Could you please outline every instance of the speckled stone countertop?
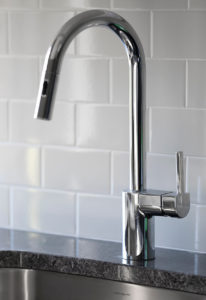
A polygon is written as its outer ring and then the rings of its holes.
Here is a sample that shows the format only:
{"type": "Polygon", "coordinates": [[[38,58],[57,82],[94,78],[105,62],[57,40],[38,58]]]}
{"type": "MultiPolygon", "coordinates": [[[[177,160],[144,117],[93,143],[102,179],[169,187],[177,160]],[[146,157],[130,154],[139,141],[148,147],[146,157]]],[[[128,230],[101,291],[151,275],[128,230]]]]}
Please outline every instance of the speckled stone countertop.
{"type": "Polygon", "coordinates": [[[100,241],[52,235],[0,229],[0,267],[23,268],[51,271],[102,278],[111,280],[128,282],[137,284],[163,288],[166,288],[206,295],[206,254],[198,254],[180,251],[156,248],[156,260],[145,262],[137,262],[132,265],[125,262],[121,257],[121,244],[112,242],[100,241]]]}

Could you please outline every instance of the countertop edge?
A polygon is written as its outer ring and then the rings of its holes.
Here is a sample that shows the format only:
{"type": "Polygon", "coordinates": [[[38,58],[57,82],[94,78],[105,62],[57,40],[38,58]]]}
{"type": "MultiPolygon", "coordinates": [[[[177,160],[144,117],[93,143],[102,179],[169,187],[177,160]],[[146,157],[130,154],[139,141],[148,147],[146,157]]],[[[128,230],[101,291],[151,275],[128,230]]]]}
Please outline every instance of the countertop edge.
{"type": "Polygon", "coordinates": [[[203,276],[186,273],[175,272],[158,269],[146,268],[143,266],[135,266],[125,265],[116,263],[84,258],[80,258],[48,254],[36,253],[26,251],[2,250],[0,252],[0,268],[18,268],[57,272],[67,274],[79,275],[84,276],[104,279],[124,282],[154,287],[161,288],[206,295],[206,276],[203,276]]]}

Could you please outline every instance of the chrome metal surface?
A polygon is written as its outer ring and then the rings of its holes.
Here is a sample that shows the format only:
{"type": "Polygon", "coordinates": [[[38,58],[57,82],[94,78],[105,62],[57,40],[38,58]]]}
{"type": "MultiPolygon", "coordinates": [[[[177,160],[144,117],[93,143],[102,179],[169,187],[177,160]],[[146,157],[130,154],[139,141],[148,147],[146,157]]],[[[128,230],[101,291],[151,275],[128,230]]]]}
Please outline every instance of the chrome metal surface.
{"type": "Polygon", "coordinates": [[[143,150],[145,141],[145,132],[144,128],[145,118],[145,85],[145,57],[142,45],[135,31],[128,22],[118,15],[112,12],[103,10],[91,10],[77,15],[68,21],[61,29],[54,40],[51,46],[48,50],[46,56],[40,84],[38,96],[34,117],[47,120],[51,118],[52,110],[54,103],[58,77],[64,53],[75,36],[82,31],[90,27],[97,26],[102,26],[110,29],[117,35],[118,35],[124,46],[128,57],[130,69],[130,88],[129,92],[130,112],[130,189],[137,191],[144,187],[145,164],[144,159],[145,154],[143,150]]]}
{"type": "Polygon", "coordinates": [[[80,300],[84,299],[93,300],[152,300],[206,300],[206,296],[188,293],[149,287],[140,286],[132,284],[92,278],[74,275],[70,275],[51,272],[17,269],[0,269],[0,299],[5,300],[80,300]]]}
{"type": "Polygon", "coordinates": [[[157,215],[169,215],[179,217],[184,217],[188,213],[189,207],[189,194],[184,193],[183,184],[183,175],[181,154],[178,154],[178,190],[177,194],[169,192],[162,192],[146,191],[145,167],[145,119],[146,115],[145,86],[145,57],[142,45],[138,36],[129,23],[120,16],[113,12],[102,10],[94,10],[84,12],[70,19],[60,30],[47,52],[42,75],[34,117],[42,119],[50,119],[54,102],[54,98],[57,85],[57,81],[65,51],[75,36],[80,32],[90,27],[97,26],[103,26],[112,30],[120,39],[125,47],[128,58],[129,66],[129,116],[130,128],[129,132],[130,140],[130,187],[129,191],[123,193],[123,257],[126,259],[145,260],[154,258],[154,226],[152,216],[157,215]]]}

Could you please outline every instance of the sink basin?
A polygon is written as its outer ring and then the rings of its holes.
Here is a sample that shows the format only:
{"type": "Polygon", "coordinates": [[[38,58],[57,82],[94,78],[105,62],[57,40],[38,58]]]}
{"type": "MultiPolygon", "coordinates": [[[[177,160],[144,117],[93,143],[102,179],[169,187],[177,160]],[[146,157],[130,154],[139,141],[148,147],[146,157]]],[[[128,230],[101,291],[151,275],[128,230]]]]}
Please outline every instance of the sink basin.
{"type": "Polygon", "coordinates": [[[157,300],[199,300],[206,299],[206,296],[155,288],[140,286],[132,284],[99,279],[80,276],[63,274],[52,272],[39,271],[23,269],[0,269],[0,299],[5,300],[80,300],[84,299],[93,300],[121,300],[125,299],[132,300],[150,300],[148,299],[157,300]]]}

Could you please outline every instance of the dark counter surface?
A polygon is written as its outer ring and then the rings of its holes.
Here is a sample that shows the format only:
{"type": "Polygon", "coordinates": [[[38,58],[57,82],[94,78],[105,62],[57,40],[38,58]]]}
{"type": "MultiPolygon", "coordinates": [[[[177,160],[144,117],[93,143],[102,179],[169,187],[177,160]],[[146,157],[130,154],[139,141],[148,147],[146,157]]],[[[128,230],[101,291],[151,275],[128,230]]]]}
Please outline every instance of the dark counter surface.
{"type": "Polygon", "coordinates": [[[20,268],[24,268],[58,272],[102,278],[111,280],[127,282],[155,287],[166,288],[206,295],[206,254],[198,254],[189,252],[165,249],[156,248],[156,259],[152,261],[142,262],[137,262],[129,264],[121,258],[121,243],[83,239],[53,235],[11,230],[4,229],[0,229],[0,267],[20,268]]]}

